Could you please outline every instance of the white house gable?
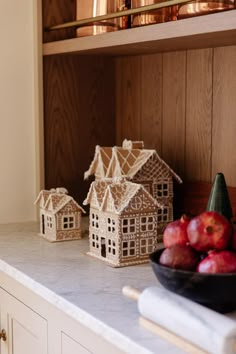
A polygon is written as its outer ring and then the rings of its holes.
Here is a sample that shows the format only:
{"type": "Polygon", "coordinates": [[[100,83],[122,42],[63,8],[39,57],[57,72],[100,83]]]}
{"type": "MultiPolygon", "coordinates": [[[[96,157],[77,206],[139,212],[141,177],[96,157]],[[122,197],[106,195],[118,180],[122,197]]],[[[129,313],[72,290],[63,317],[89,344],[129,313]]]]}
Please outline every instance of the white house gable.
{"type": "Polygon", "coordinates": [[[153,208],[155,208],[158,203],[154,200],[152,200],[154,199],[149,197],[151,196],[147,194],[145,190],[142,190],[141,194],[142,196],[142,207],[146,210],[153,210],[153,208]]]}
{"type": "Polygon", "coordinates": [[[133,212],[135,213],[150,210],[156,209],[155,202],[151,196],[149,197],[148,195],[142,187],[141,187],[137,193],[132,197],[124,210],[124,213],[133,212]]]}
{"type": "Polygon", "coordinates": [[[43,195],[40,200],[39,205],[40,208],[44,208],[45,203],[46,201],[43,195]]]}
{"type": "Polygon", "coordinates": [[[51,198],[50,198],[47,203],[46,205],[46,209],[51,212],[55,211],[54,210],[53,205],[51,198]]]}
{"type": "Polygon", "coordinates": [[[114,204],[114,200],[111,192],[110,189],[108,189],[104,200],[104,209],[108,212],[114,213],[116,212],[114,204]]]}
{"type": "Polygon", "coordinates": [[[81,211],[81,207],[80,209],[77,204],[72,200],[71,200],[65,204],[60,210],[60,213],[66,214],[66,213],[70,214],[68,213],[73,213],[77,211],[81,211]]]}

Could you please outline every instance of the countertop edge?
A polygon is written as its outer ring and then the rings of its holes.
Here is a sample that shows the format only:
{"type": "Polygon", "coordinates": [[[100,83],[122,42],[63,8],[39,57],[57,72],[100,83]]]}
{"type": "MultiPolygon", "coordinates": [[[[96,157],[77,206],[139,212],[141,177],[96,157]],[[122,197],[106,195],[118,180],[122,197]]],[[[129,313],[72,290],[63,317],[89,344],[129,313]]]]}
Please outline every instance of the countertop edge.
{"type": "Polygon", "coordinates": [[[101,336],[109,342],[116,346],[123,351],[127,353],[127,348],[133,352],[137,353],[148,354],[153,354],[153,352],[139,345],[132,340],[122,334],[118,331],[112,328],[101,321],[67,300],[25,274],[1,259],[0,260],[0,271],[4,272],[8,276],[22,285],[55,307],[93,331],[97,334],[101,336]]]}

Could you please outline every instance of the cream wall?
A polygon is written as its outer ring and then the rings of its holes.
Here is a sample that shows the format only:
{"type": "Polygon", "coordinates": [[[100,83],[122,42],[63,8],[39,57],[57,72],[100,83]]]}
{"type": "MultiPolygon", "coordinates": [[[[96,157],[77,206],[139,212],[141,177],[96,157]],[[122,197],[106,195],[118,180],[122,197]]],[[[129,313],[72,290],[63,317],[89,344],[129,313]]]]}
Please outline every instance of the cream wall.
{"type": "Polygon", "coordinates": [[[39,124],[41,97],[41,70],[40,53],[38,49],[38,36],[37,17],[40,13],[35,0],[0,0],[0,166],[0,223],[19,222],[35,220],[37,214],[33,203],[42,182],[40,162],[43,153],[39,149],[39,142],[42,128],[39,124]]]}

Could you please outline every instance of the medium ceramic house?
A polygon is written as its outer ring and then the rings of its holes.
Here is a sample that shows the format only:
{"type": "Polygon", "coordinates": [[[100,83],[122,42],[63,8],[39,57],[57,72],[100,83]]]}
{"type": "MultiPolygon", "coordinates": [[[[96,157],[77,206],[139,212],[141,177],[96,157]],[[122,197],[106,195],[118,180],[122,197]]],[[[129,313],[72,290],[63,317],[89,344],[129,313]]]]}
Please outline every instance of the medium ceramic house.
{"type": "Polygon", "coordinates": [[[104,147],[96,146],[95,155],[93,160],[87,172],[85,172],[85,179],[92,175],[95,175],[95,180],[102,180],[105,178],[124,177],[135,183],[142,184],[145,188],[164,208],[158,211],[157,219],[160,226],[162,223],[162,229],[170,222],[173,220],[173,178],[175,178],[177,182],[182,183],[181,179],[160,157],[155,150],[149,149],[144,149],[144,145],[142,141],[133,142],[133,141],[124,140],[122,147],[104,147]]]}
{"type": "Polygon", "coordinates": [[[94,181],[91,185],[86,199],[84,205],[90,204],[90,218],[89,233],[90,249],[89,254],[102,260],[114,267],[120,267],[148,262],[148,255],[156,249],[158,245],[158,224],[157,219],[158,211],[162,207],[142,185],[126,181],[118,181],[94,181]]]}
{"type": "Polygon", "coordinates": [[[81,226],[81,216],[84,211],[71,196],[67,195],[67,190],[63,188],[59,188],[55,189],[47,190],[42,190],[39,194],[34,204],[39,204],[40,212],[40,235],[52,242],[58,241],[73,240],[82,238],[81,226]]]}

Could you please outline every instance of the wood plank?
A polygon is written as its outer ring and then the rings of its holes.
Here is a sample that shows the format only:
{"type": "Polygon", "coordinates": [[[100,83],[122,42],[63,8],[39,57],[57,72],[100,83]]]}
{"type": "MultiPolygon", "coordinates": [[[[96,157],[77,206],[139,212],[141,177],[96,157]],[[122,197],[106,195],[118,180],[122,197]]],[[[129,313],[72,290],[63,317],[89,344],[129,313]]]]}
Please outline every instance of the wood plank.
{"type": "Polygon", "coordinates": [[[97,36],[91,36],[82,38],[78,38],[44,44],[43,53],[45,55],[68,53],[92,54],[121,55],[152,53],[167,51],[180,50],[190,48],[201,48],[221,46],[236,44],[236,9],[229,11],[207,15],[181,20],[169,22],[148,26],[139,27],[115,32],[102,34],[97,36]]]}
{"type": "Polygon", "coordinates": [[[163,127],[162,134],[163,138],[162,143],[162,156],[167,163],[181,176],[184,176],[185,168],[184,164],[185,160],[185,109],[186,87],[186,52],[181,52],[165,53],[163,56],[163,127]]]}
{"type": "Polygon", "coordinates": [[[116,112],[117,132],[116,136],[117,144],[121,144],[122,140],[125,138],[133,140],[140,140],[140,129],[141,95],[141,57],[137,56],[138,57],[125,57],[116,59],[116,112]]]}
{"type": "Polygon", "coordinates": [[[214,50],[214,76],[213,107],[213,138],[212,147],[213,151],[212,162],[212,180],[217,172],[223,172],[225,176],[227,183],[232,186],[236,186],[236,159],[235,148],[236,126],[236,118],[235,114],[236,110],[236,46],[224,48],[218,48],[214,50]]]}
{"type": "Polygon", "coordinates": [[[64,186],[75,199],[81,203],[84,199],[88,191],[89,186],[89,182],[84,182],[83,175],[88,168],[93,157],[96,144],[111,146],[115,144],[115,125],[114,102],[114,71],[113,60],[109,58],[99,58],[93,57],[91,58],[72,56],[59,57],[49,57],[44,59],[44,76],[45,144],[45,187],[50,188],[64,186]]]}
{"type": "Polygon", "coordinates": [[[212,49],[202,49],[204,50],[187,51],[187,58],[186,109],[186,148],[185,152],[186,160],[186,177],[188,181],[211,181],[211,155],[212,115],[212,49]]]}
{"type": "MultiPolygon", "coordinates": [[[[66,2],[63,0],[52,1],[50,0],[42,0],[42,8],[43,24],[43,28],[49,27],[55,25],[75,20],[76,14],[76,0],[67,0],[66,2]]],[[[43,41],[46,42],[62,40],[75,37],[76,33],[74,28],[70,28],[66,29],[61,29],[57,31],[53,31],[49,32],[44,30],[43,37],[43,41]]]]}
{"type": "Polygon", "coordinates": [[[145,148],[156,149],[161,156],[162,152],[162,54],[154,54],[154,55],[141,56],[142,67],[141,90],[141,111],[140,124],[141,130],[140,137],[144,142],[145,148]]]}
{"type": "MultiPolygon", "coordinates": [[[[197,215],[205,211],[212,186],[212,183],[204,182],[187,182],[176,186],[175,193],[174,204],[174,208],[176,211],[175,215],[175,219],[180,217],[184,213],[192,215],[197,215]]],[[[230,200],[233,213],[233,219],[236,220],[236,188],[228,185],[227,186],[230,200]]]]}

